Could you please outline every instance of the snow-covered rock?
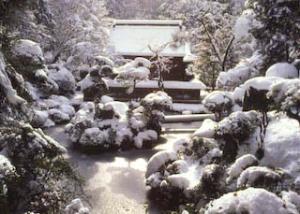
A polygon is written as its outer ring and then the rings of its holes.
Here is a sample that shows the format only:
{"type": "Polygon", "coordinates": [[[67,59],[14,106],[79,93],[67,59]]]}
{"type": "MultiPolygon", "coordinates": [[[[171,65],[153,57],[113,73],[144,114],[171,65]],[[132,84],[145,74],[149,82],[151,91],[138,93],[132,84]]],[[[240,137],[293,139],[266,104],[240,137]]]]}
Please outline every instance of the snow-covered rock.
{"type": "Polygon", "coordinates": [[[39,44],[30,40],[21,39],[16,41],[12,48],[12,56],[14,60],[18,60],[19,62],[17,63],[20,63],[25,66],[34,66],[39,65],[37,66],[43,65],[44,61],[43,54],[43,52],[39,44]]]}
{"type": "Polygon", "coordinates": [[[259,188],[248,188],[241,191],[229,193],[224,195],[218,199],[212,201],[207,205],[207,209],[205,210],[205,214],[222,214],[239,213],[243,213],[245,212],[251,214],[266,213],[289,214],[294,214],[298,213],[298,212],[295,206],[291,206],[287,207],[285,201],[284,201],[273,193],[267,191],[267,190],[259,188]]]}
{"type": "Polygon", "coordinates": [[[294,78],[298,78],[299,76],[297,68],[293,65],[289,63],[277,63],[273,65],[266,71],[266,76],[271,76],[285,78],[289,79],[294,78]]]}
{"type": "Polygon", "coordinates": [[[75,79],[72,73],[68,69],[61,65],[58,65],[56,69],[53,69],[49,70],[49,78],[55,82],[59,87],[59,91],[67,93],[71,92],[71,93],[75,91],[75,79]]]}

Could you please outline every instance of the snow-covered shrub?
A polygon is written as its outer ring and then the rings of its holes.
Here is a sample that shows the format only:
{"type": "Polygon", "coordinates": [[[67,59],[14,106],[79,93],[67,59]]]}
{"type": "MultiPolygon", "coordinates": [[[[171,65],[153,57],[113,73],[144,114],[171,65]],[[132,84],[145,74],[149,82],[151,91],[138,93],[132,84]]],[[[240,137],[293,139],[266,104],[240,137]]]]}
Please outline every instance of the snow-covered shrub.
{"type": "Polygon", "coordinates": [[[276,171],[266,167],[256,166],[251,166],[243,171],[240,175],[237,181],[237,186],[238,188],[245,187],[265,187],[263,188],[273,187],[279,182],[281,181],[283,174],[284,173],[280,171],[276,171]]]}
{"type": "Polygon", "coordinates": [[[132,91],[134,90],[137,82],[142,81],[148,80],[150,73],[151,62],[148,60],[144,58],[139,57],[134,60],[120,67],[115,69],[115,72],[119,75],[117,75],[116,79],[126,86],[129,87],[133,87],[132,91]]]}
{"type": "Polygon", "coordinates": [[[76,85],[75,79],[72,73],[66,68],[62,65],[52,65],[50,70],[48,71],[48,75],[50,79],[54,81],[58,86],[61,93],[73,93],[75,90],[75,83],[76,85]]]}
{"type": "Polygon", "coordinates": [[[217,79],[217,83],[216,83],[218,88],[222,88],[227,89],[227,88],[231,89],[236,87],[242,84],[249,79],[259,75],[259,68],[260,70],[263,63],[263,59],[262,55],[256,52],[255,52],[252,57],[243,60],[237,65],[233,68],[229,70],[226,72],[221,72],[218,77],[217,79]]]}
{"type": "Polygon", "coordinates": [[[105,82],[102,78],[103,77],[101,74],[99,69],[97,68],[90,70],[89,74],[82,80],[78,83],[78,85],[83,93],[84,95],[84,101],[94,101],[97,99],[101,100],[101,97],[107,94],[108,92],[108,88],[105,82]]]}
{"type": "Polygon", "coordinates": [[[162,91],[156,91],[158,92],[151,93],[145,96],[141,101],[141,105],[145,107],[148,110],[157,110],[161,111],[166,110],[171,108],[172,102],[172,98],[166,93],[162,91]]]}
{"type": "Polygon", "coordinates": [[[34,103],[33,108],[34,108],[32,118],[32,122],[35,127],[47,127],[52,126],[56,124],[62,124],[70,121],[71,119],[75,114],[75,110],[71,103],[71,102],[67,97],[55,95],[51,95],[48,99],[40,100],[38,100],[34,103]]]}
{"type": "MultiPolygon", "coordinates": [[[[43,133],[42,129],[35,129],[28,124],[22,123],[5,118],[1,114],[0,129],[0,148],[1,152],[0,159],[0,182],[5,181],[5,196],[5,200],[0,200],[1,207],[12,213],[23,213],[30,212],[37,213],[42,211],[59,213],[66,205],[64,201],[67,201],[81,193],[77,189],[80,184],[79,180],[73,170],[61,155],[66,152],[66,149],[53,139],[43,133]],[[23,203],[25,201],[28,203],[23,203]]],[[[2,199],[3,195],[0,198],[2,199]]]]}
{"type": "Polygon", "coordinates": [[[214,113],[215,113],[217,120],[219,120],[224,117],[229,115],[231,113],[233,105],[233,101],[230,92],[222,91],[214,91],[207,95],[202,102],[207,109],[214,113]]]}
{"type": "Polygon", "coordinates": [[[228,177],[226,180],[227,183],[232,182],[230,181],[238,177],[243,171],[244,170],[251,166],[253,166],[258,165],[258,161],[256,157],[255,156],[250,154],[246,154],[236,159],[234,163],[229,167],[227,171],[228,177]]]}
{"type": "Polygon", "coordinates": [[[275,102],[276,106],[275,106],[277,110],[282,110],[286,112],[291,117],[299,120],[300,116],[300,111],[299,107],[300,99],[300,82],[297,78],[293,80],[284,80],[280,82],[273,84],[270,90],[269,91],[268,96],[275,102]]]}
{"type": "Polygon", "coordinates": [[[210,119],[205,119],[202,124],[201,127],[194,132],[193,136],[195,136],[207,138],[214,138],[215,134],[216,134],[217,122],[214,121],[210,119]]]}
{"type": "Polygon", "coordinates": [[[277,63],[273,65],[266,71],[266,76],[272,76],[284,78],[290,79],[293,78],[298,78],[299,76],[297,68],[293,65],[289,63],[277,63]]]}
{"type": "Polygon", "coordinates": [[[281,81],[281,78],[277,77],[257,77],[247,80],[245,83],[240,85],[241,86],[236,87],[233,93],[233,98],[235,102],[241,106],[245,106],[246,109],[251,109],[252,111],[253,107],[257,107],[258,108],[254,108],[258,110],[262,108],[265,108],[265,106],[268,106],[268,101],[266,95],[266,94],[274,83],[281,81]],[[261,106],[252,106],[254,105],[261,105],[261,106]]]}
{"type": "Polygon", "coordinates": [[[216,214],[221,213],[225,214],[234,213],[247,213],[251,214],[262,213],[275,213],[279,214],[298,213],[296,207],[293,205],[287,206],[286,202],[284,201],[273,193],[269,192],[266,190],[259,188],[247,188],[247,189],[239,191],[226,194],[217,199],[210,202],[203,211],[206,214],[216,214]]]}
{"type": "Polygon", "coordinates": [[[261,164],[272,167],[282,168],[291,175],[295,178],[300,176],[299,171],[300,171],[298,163],[299,161],[299,152],[298,148],[300,144],[300,131],[299,133],[300,126],[298,121],[294,119],[289,118],[283,115],[275,115],[270,121],[268,126],[266,129],[266,133],[264,139],[264,156],[262,160],[261,159],[261,164]]]}
{"type": "Polygon", "coordinates": [[[251,111],[247,112],[235,112],[231,114],[231,115],[219,122],[217,127],[217,131],[216,133],[218,137],[222,137],[229,136],[233,138],[241,141],[246,139],[251,133],[255,128],[259,126],[261,121],[260,120],[261,116],[258,112],[254,111],[251,111]]]}
{"type": "Polygon", "coordinates": [[[90,212],[89,208],[85,207],[81,200],[82,199],[77,198],[77,199],[72,200],[70,204],[66,206],[65,211],[66,214],[89,214],[90,212]]]}

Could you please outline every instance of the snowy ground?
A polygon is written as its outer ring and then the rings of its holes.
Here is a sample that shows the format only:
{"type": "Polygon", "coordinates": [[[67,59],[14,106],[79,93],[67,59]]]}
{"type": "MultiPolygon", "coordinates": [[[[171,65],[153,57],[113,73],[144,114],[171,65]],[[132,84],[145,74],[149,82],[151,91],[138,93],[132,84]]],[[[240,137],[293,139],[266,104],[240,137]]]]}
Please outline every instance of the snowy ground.
{"type": "MultiPolygon", "coordinates": [[[[152,155],[161,150],[167,149],[172,146],[172,142],[180,137],[185,137],[191,133],[174,132],[166,133],[161,137],[166,138],[161,140],[162,143],[158,145],[152,150],[133,150],[115,153],[109,153],[97,155],[84,155],[73,150],[70,146],[71,144],[63,130],[63,126],[57,126],[46,130],[47,133],[68,148],[68,156],[79,172],[86,180],[85,190],[90,199],[90,202],[92,206],[92,213],[97,214],[125,213],[136,214],[145,213],[148,209],[148,212],[153,214],[160,213],[157,207],[153,206],[151,203],[147,207],[147,190],[144,181],[147,162],[152,155]]],[[[168,124],[168,128],[195,128],[200,127],[201,122],[188,124],[168,124]]]]}

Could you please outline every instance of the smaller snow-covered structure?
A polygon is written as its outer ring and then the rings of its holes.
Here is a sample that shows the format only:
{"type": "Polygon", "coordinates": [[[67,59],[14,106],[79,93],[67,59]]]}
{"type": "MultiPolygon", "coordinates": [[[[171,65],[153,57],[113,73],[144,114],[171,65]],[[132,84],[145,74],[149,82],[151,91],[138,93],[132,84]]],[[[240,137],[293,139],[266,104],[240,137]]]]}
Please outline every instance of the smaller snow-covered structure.
{"type": "Polygon", "coordinates": [[[156,50],[161,49],[160,54],[162,56],[171,58],[172,67],[169,73],[164,74],[164,80],[184,80],[186,77],[185,71],[187,64],[193,61],[195,57],[191,52],[190,43],[180,39],[181,35],[185,34],[185,29],[181,20],[115,20],[110,37],[110,48],[113,54],[121,56],[127,59],[133,59],[137,57],[151,58],[154,54],[152,50],[156,50]]]}
{"type": "Polygon", "coordinates": [[[191,80],[191,75],[186,72],[187,65],[197,58],[191,52],[190,43],[185,38],[186,32],[181,20],[115,20],[110,36],[110,50],[113,55],[122,57],[133,61],[123,66],[116,70],[120,77],[132,79],[134,75],[134,81],[143,81],[143,83],[134,84],[135,86],[130,96],[124,94],[124,86],[115,82],[109,82],[108,86],[116,99],[120,98],[124,99],[141,98],[147,94],[160,89],[156,79],[163,80],[164,89],[175,101],[188,100],[200,100],[200,90],[205,88],[204,84],[193,84],[187,81],[191,80]],[[145,75],[140,78],[141,74],[147,74],[147,79],[145,75]],[[148,78],[155,81],[148,81],[148,78]],[[190,83],[193,85],[191,89],[190,83]]]}

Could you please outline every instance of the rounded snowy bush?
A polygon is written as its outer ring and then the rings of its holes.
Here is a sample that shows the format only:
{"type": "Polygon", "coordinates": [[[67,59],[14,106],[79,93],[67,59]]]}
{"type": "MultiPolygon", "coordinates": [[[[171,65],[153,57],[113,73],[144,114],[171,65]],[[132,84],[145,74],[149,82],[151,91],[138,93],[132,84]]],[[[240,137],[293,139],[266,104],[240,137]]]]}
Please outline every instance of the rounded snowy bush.
{"type": "Polygon", "coordinates": [[[292,213],[299,213],[294,205],[287,206],[286,202],[284,201],[273,193],[269,192],[266,190],[258,188],[249,188],[244,190],[236,192],[229,193],[224,195],[218,199],[212,201],[208,204],[204,214],[220,214],[243,213],[247,213],[251,214],[266,213],[287,214],[292,213]]]}
{"type": "Polygon", "coordinates": [[[266,71],[266,76],[269,77],[273,76],[274,77],[279,77],[289,79],[294,78],[298,78],[299,76],[297,68],[293,65],[289,63],[277,63],[273,65],[266,71]]]}
{"type": "Polygon", "coordinates": [[[206,96],[202,102],[206,108],[217,115],[218,119],[219,119],[231,113],[231,109],[233,105],[233,101],[232,98],[231,93],[223,91],[214,91],[206,96]]]}
{"type": "Polygon", "coordinates": [[[166,93],[162,91],[156,91],[158,92],[151,93],[145,96],[141,101],[141,105],[150,110],[158,110],[162,111],[168,109],[170,109],[172,105],[172,98],[166,93]]]}

